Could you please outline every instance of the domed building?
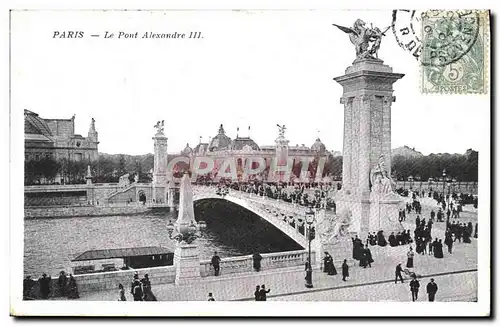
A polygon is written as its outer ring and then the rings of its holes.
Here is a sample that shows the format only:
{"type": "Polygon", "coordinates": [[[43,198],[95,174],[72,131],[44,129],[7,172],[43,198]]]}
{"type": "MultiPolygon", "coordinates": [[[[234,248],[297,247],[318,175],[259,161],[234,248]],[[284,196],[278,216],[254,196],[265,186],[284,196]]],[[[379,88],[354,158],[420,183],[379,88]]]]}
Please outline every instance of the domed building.
{"type": "Polygon", "coordinates": [[[324,154],[326,151],[326,146],[321,142],[320,138],[317,138],[315,142],[311,147],[311,150],[318,153],[319,154],[324,154]]]}
{"type": "Polygon", "coordinates": [[[224,150],[232,148],[231,147],[232,142],[231,138],[226,135],[222,123],[219,128],[218,134],[211,140],[207,149],[211,152],[224,150]]]}
{"type": "Polygon", "coordinates": [[[241,137],[237,136],[232,142],[231,146],[231,150],[232,150],[241,151],[239,150],[245,151],[260,150],[259,146],[249,137],[241,137]]]}
{"type": "Polygon", "coordinates": [[[189,143],[187,143],[186,146],[181,152],[182,155],[191,155],[193,153],[193,149],[189,146],[189,143]]]}

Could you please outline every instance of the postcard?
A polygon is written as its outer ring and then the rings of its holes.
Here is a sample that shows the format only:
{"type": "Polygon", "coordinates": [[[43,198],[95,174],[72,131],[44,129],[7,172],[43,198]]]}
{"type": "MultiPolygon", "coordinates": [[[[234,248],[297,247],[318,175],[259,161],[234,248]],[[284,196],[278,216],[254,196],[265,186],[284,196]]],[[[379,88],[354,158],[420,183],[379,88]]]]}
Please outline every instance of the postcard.
{"type": "Polygon", "coordinates": [[[10,11],[11,223],[11,316],[488,316],[490,312],[490,55],[490,11],[484,10],[63,10],[38,9],[10,11]]]}

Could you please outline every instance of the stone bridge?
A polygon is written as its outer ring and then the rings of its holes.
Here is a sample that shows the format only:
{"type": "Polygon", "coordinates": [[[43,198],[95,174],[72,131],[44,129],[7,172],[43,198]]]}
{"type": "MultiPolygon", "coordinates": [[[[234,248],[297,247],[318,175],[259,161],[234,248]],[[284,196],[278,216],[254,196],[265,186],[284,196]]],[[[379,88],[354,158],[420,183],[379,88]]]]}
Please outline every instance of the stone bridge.
{"type": "MultiPolygon", "coordinates": [[[[193,201],[197,201],[207,199],[220,199],[228,201],[240,206],[250,211],[259,216],[280,230],[293,240],[304,248],[308,248],[308,229],[305,221],[306,207],[278,200],[247,193],[231,189],[229,189],[227,194],[221,195],[217,193],[217,188],[205,186],[193,186],[193,201]]],[[[316,214],[334,214],[332,212],[321,210],[316,214]]],[[[313,241],[315,247],[316,246],[318,241],[313,241]]],[[[317,225],[313,224],[314,228],[317,225]]]]}

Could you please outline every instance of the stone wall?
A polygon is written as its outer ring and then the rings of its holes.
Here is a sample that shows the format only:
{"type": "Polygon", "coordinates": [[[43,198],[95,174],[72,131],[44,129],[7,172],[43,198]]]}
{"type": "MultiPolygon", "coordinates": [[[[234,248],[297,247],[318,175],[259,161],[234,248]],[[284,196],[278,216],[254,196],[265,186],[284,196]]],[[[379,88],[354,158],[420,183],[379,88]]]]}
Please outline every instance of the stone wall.
{"type": "MultiPolygon", "coordinates": [[[[176,266],[167,266],[125,270],[76,275],[74,275],[80,293],[85,292],[111,290],[116,289],[118,301],[118,286],[120,283],[125,287],[125,291],[130,291],[130,286],[135,272],[138,272],[141,279],[147,273],[152,283],[153,287],[158,284],[166,284],[175,283],[176,266]]],[[[275,253],[262,254],[261,269],[263,271],[297,266],[304,267],[309,253],[305,250],[275,253]]],[[[241,256],[237,257],[223,258],[221,262],[221,275],[244,273],[253,272],[253,261],[251,256],[241,256]]],[[[210,264],[210,260],[204,260],[200,262],[200,270],[202,278],[214,275],[214,271],[210,264]]],[[[315,252],[311,252],[311,260],[315,262],[315,252]]],[[[52,285],[56,286],[57,282],[57,278],[53,278],[52,285]]]]}
{"type": "MultiPolygon", "coordinates": [[[[261,265],[261,271],[298,266],[305,266],[308,256],[308,252],[304,250],[295,251],[261,254],[262,258],[261,265]]],[[[253,271],[253,259],[251,255],[247,256],[243,256],[226,258],[221,259],[220,270],[220,274],[223,275],[251,272],[253,271]]],[[[214,276],[214,269],[210,264],[210,260],[203,260],[200,262],[201,266],[201,277],[214,276]]],[[[311,252],[311,259],[314,263],[316,256],[315,252],[311,252]]]]}
{"type": "Polygon", "coordinates": [[[145,275],[143,274],[148,274],[153,286],[156,284],[166,284],[175,282],[175,266],[164,266],[160,267],[156,267],[133,270],[135,269],[120,271],[106,272],[91,274],[74,275],[80,292],[99,291],[117,289],[117,301],[118,299],[118,285],[121,283],[124,287],[126,291],[130,291],[130,286],[135,272],[139,272],[140,279],[145,275]]]}
{"type": "Polygon", "coordinates": [[[48,218],[69,217],[92,216],[102,216],[121,215],[125,214],[129,215],[142,213],[148,211],[148,207],[143,205],[131,205],[127,206],[101,206],[63,207],[57,206],[38,208],[32,207],[24,209],[25,219],[36,218],[48,218]]]}

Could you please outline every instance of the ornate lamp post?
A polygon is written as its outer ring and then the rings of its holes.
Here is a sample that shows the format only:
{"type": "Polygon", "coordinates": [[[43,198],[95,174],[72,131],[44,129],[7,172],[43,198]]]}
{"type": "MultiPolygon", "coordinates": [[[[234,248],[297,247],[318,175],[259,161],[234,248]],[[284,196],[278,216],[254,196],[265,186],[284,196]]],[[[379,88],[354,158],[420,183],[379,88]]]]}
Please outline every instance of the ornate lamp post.
{"type": "Polygon", "coordinates": [[[206,228],[206,223],[203,221],[199,221],[196,225],[193,221],[188,225],[179,223],[179,220],[174,225],[170,219],[167,225],[167,231],[170,239],[176,240],[177,242],[190,244],[196,239],[200,237],[202,233],[206,228]]]}
{"type": "Polygon", "coordinates": [[[176,268],[175,284],[187,283],[200,278],[200,262],[197,244],[192,242],[201,236],[201,231],[206,228],[206,223],[202,221],[197,223],[194,216],[193,197],[193,192],[188,174],[186,173],[182,178],[180,188],[180,196],[178,216],[177,220],[174,225],[171,220],[166,226],[169,238],[176,240],[176,246],[174,254],[174,264],[176,268]]]}
{"type": "Polygon", "coordinates": [[[443,201],[445,198],[444,199],[445,195],[445,184],[446,174],[446,170],[444,169],[442,174],[443,176],[443,193],[442,191],[443,197],[443,201]]]}
{"type": "Polygon", "coordinates": [[[311,252],[311,242],[313,238],[312,228],[312,224],[314,223],[316,214],[314,210],[310,207],[309,206],[308,210],[305,215],[305,220],[307,224],[308,230],[307,235],[308,233],[308,260],[306,264],[306,285],[304,285],[308,288],[312,288],[313,287],[312,280],[312,273],[311,252]]]}

